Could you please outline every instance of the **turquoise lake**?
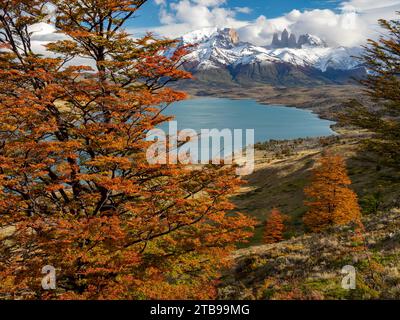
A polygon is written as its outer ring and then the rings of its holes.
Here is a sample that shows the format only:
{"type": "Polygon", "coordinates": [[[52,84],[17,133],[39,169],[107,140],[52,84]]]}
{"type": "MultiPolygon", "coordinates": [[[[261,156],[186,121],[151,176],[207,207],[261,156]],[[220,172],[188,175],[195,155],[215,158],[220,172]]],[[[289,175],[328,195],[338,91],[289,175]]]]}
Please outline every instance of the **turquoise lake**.
{"type": "Polygon", "coordinates": [[[235,100],[220,98],[210,98],[198,98],[179,102],[172,105],[163,113],[167,115],[174,115],[177,122],[179,130],[188,129],[195,129],[198,133],[202,129],[244,129],[255,129],[255,142],[262,142],[273,139],[277,140],[325,136],[334,135],[335,133],[330,127],[334,122],[320,119],[317,115],[308,110],[279,106],[267,105],[263,105],[253,100],[235,100]]]}

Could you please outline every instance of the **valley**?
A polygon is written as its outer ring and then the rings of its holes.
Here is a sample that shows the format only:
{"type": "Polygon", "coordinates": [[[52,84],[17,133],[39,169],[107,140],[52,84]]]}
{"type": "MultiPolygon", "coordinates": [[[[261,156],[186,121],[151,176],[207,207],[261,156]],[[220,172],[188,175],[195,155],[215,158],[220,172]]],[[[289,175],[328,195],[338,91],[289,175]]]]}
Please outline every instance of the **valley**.
{"type": "MultiPolygon", "coordinates": [[[[246,184],[231,198],[238,210],[258,220],[254,235],[247,244],[241,245],[232,255],[233,265],[222,275],[219,290],[219,299],[247,299],[254,300],[273,299],[306,300],[343,299],[391,299],[400,297],[398,266],[400,262],[399,231],[399,206],[400,174],[395,169],[380,167],[377,155],[364,151],[363,142],[372,136],[368,131],[338,124],[333,127],[338,136],[277,141],[273,140],[256,144],[255,161],[255,172],[245,178],[246,184]],[[348,227],[337,227],[320,234],[310,234],[304,227],[302,219],[306,211],[304,189],[309,183],[318,160],[325,151],[340,155],[345,159],[353,190],[357,193],[363,214],[362,220],[366,228],[365,234],[366,248],[360,250],[360,243],[355,240],[356,234],[348,227]],[[277,208],[286,216],[284,241],[274,244],[264,244],[263,235],[266,219],[273,208],[277,208]],[[353,265],[364,282],[359,281],[356,290],[347,291],[342,288],[342,268],[346,265],[353,265]]],[[[312,110],[322,118],[338,122],[348,100],[357,99],[368,105],[362,88],[356,85],[331,85],[312,87],[276,87],[268,85],[212,87],[198,81],[183,85],[192,97],[207,96],[235,99],[253,99],[263,104],[285,105],[312,110]]]]}
{"type": "Polygon", "coordinates": [[[282,300],[371,299],[398,299],[400,295],[398,266],[400,262],[399,203],[400,176],[398,171],[386,168],[382,170],[376,165],[379,161],[374,155],[367,153],[361,148],[363,139],[369,137],[369,133],[352,129],[335,127],[340,136],[328,138],[299,139],[288,141],[272,141],[256,145],[256,159],[255,172],[246,178],[246,183],[239,192],[232,198],[239,211],[256,218],[259,222],[249,243],[240,246],[232,256],[232,267],[222,275],[219,291],[219,299],[282,300]],[[351,188],[356,191],[363,214],[362,220],[366,229],[364,234],[365,248],[360,247],[361,243],[351,227],[335,227],[317,235],[306,231],[302,219],[306,211],[304,189],[310,183],[312,171],[323,152],[328,150],[345,158],[350,178],[352,182],[351,188]],[[284,241],[273,244],[264,244],[263,234],[268,213],[277,208],[286,216],[285,225],[284,241]],[[355,266],[359,278],[356,290],[344,290],[341,283],[343,278],[342,268],[347,265],[355,266]]]}

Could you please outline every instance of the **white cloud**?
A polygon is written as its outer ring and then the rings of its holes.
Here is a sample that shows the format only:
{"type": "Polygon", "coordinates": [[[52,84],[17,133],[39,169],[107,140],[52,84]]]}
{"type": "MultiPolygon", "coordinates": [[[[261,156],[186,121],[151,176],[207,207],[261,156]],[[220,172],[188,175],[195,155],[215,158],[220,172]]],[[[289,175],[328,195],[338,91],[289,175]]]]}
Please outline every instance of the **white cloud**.
{"type": "Polygon", "coordinates": [[[277,31],[281,31],[285,28],[298,35],[308,33],[318,36],[332,45],[337,45],[352,46],[362,44],[368,37],[368,33],[370,32],[368,23],[354,11],[344,11],[337,13],[331,10],[326,10],[315,9],[302,12],[295,10],[279,18],[261,21],[256,21],[256,26],[250,25],[244,28],[249,32],[259,29],[262,30],[262,33],[253,32],[253,36],[258,44],[266,44],[270,43],[273,33],[277,31]]]}
{"type": "Polygon", "coordinates": [[[226,0],[193,0],[193,2],[201,6],[210,6],[212,7],[219,6],[226,3],[226,0]]]}
{"type": "Polygon", "coordinates": [[[339,4],[338,11],[317,9],[301,11],[294,10],[280,17],[269,19],[262,15],[252,21],[243,21],[236,18],[236,13],[250,13],[251,9],[246,7],[228,8],[225,0],[179,0],[168,3],[164,0],[155,0],[160,6],[160,21],[164,26],[153,28],[156,32],[166,36],[175,37],[194,30],[205,27],[230,27],[237,28],[242,40],[251,42],[260,45],[266,45],[270,44],[274,33],[282,31],[286,28],[298,35],[305,33],[317,35],[332,45],[357,46],[364,43],[367,38],[376,38],[380,31],[376,21],[381,18],[390,19],[395,18],[395,12],[400,10],[400,0],[345,0],[339,4]]]}
{"type": "Polygon", "coordinates": [[[250,14],[252,11],[252,9],[248,7],[235,7],[234,10],[239,13],[248,14],[250,14]]]}
{"type": "Polygon", "coordinates": [[[365,0],[348,0],[341,3],[341,7],[344,8],[348,7],[352,7],[361,12],[363,11],[367,11],[376,9],[389,8],[387,7],[397,6],[397,10],[400,10],[400,1],[398,0],[381,0],[377,1],[365,0]]]}
{"type": "Polygon", "coordinates": [[[192,1],[186,0],[182,0],[178,2],[170,4],[171,17],[173,17],[176,23],[181,23],[188,24],[196,28],[201,27],[217,26],[228,23],[233,23],[235,12],[229,9],[221,7],[220,6],[225,1],[215,0],[196,0],[192,1]]]}
{"type": "Polygon", "coordinates": [[[138,33],[145,31],[154,31],[162,35],[173,37],[180,36],[183,34],[197,29],[211,27],[229,27],[240,28],[248,24],[248,21],[241,21],[236,19],[237,13],[247,14],[251,12],[251,9],[247,7],[240,7],[230,8],[226,6],[226,0],[180,0],[176,1],[154,0],[160,7],[160,11],[159,15],[162,26],[153,28],[146,28],[134,31],[138,33]]]}
{"type": "MultiPolygon", "coordinates": [[[[226,0],[177,0],[173,1],[161,0],[154,0],[160,8],[160,21],[162,25],[152,28],[135,29],[135,35],[141,34],[147,31],[154,31],[162,36],[177,37],[194,30],[206,27],[231,27],[237,29],[242,40],[259,45],[266,45],[270,44],[274,33],[282,31],[286,28],[296,34],[310,33],[320,37],[332,45],[357,46],[364,43],[367,38],[376,38],[382,32],[376,21],[381,18],[388,19],[396,18],[395,12],[400,10],[400,0],[343,0],[336,11],[315,9],[302,11],[294,10],[279,17],[270,19],[263,15],[251,21],[237,19],[237,13],[250,13],[252,9],[245,7],[228,8],[226,0]]],[[[44,23],[35,26],[34,33],[35,47],[43,51],[40,44],[64,38],[61,34],[54,33],[54,28],[44,23]]]]}
{"type": "Polygon", "coordinates": [[[32,41],[43,41],[41,42],[50,41],[55,41],[65,39],[66,37],[65,35],[58,33],[56,33],[56,30],[54,26],[48,23],[38,23],[30,27],[29,30],[32,34],[32,41]]]}

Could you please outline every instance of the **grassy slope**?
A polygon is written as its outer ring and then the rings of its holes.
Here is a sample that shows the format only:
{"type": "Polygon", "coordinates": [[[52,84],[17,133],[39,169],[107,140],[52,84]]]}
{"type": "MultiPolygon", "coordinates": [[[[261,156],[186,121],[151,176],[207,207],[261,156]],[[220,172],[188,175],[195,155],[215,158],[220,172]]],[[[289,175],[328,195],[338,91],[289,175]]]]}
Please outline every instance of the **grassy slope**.
{"type": "Polygon", "coordinates": [[[377,168],[376,160],[360,150],[363,134],[338,129],[343,132],[340,138],[324,139],[312,139],[294,142],[279,142],[259,145],[256,158],[257,163],[255,173],[248,177],[248,183],[234,199],[238,207],[244,212],[259,219],[260,224],[252,241],[234,254],[233,268],[223,277],[220,292],[220,299],[347,299],[400,298],[400,212],[399,208],[400,180],[399,173],[392,170],[377,168]],[[325,234],[307,234],[303,229],[301,218],[306,209],[303,205],[304,197],[302,190],[309,181],[311,170],[322,151],[327,149],[342,155],[346,158],[350,176],[353,182],[352,187],[361,199],[381,192],[379,212],[365,215],[363,219],[367,229],[366,238],[368,251],[360,251],[360,242],[354,239],[354,232],[352,228],[338,228],[325,234]],[[285,241],[274,245],[261,245],[262,223],[272,207],[278,207],[290,217],[285,241]],[[355,266],[358,273],[356,290],[345,290],[340,286],[343,276],[340,272],[342,267],[349,264],[355,266]]]}
{"type": "Polygon", "coordinates": [[[398,205],[397,201],[400,190],[399,174],[389,169],[377,170],[376,158],[369,157],[362,150],[361,140],[365,134],[336,129],[343,134],[336,138],[326,139],[309,139],[294,141],[268,143],[257,146],[256,157],[256,170],[252,175],[246,178],[247,183],[233,199],[239,210],[257,218],[260,224],[250,245],[260,244],[262,233],[262,223],[272,208],[276,207],[289,216],[287,237],[304,234],[301,219],[306,210],[303,204],[304,198],[303,189],[309,183],[312,169],[323,150],[328,150],[346,157],[349,174],[353,183],[352,187],[357,193],[362,203],[369,198],[380,194],[381,209],[398,205]]]}
{"type": "MultiPolygon", "coordinates": [[[[399,217],[400,199],[400,173],[380,167],[378,159],[362,150],[362,141],[367,133],[341,127],[335,127],[340,137],[329,139],[308,139],[304,140],[266,143],[258,145],[256,153],[256,171],[245,179],[249,182],[233,199],[239,210],[257,218],[260,222],[253,239],[235,253],[233,266],[222,279],[219,298],[244,299],[295,299],[400,298],[400,286],[399,256],[400,248],[399,217]],[[349,174],[353,182],[352,187],[357,193],[365,213],[369,213],[371,206],[369,199],[379,200],[379,213],[365,215],[363,219],[368,231],[366,235],[368,246],[368,251],[357,252],[359,245],[354,240],[352,230],[344,228],[322,235],[306,234],[300,219],[305,211],[303,189],[310,179],[311,171],[322,151],[327,149],[346,157],[349,174]],[[287,224],[286,241],[275,245],[263,245],[261,240],[263,223],[269,211],[276,206],[290,218],[287,224]],[[341,268],[348,263],[354,265],[358,272],[357,290],[348,291],[341,288],[341,268]]],[[[355,86],[327,86],[311,88],[274,88],[267,85],[248,88],[209,88],[193,87],[188,90],[193,95],[207,95],[237,99],[250,98],[266,104],[278,104],[310,109],[327,119],[336,120],[339,113],[343,108],[343,103],[352,98],[362,99],[362,88],[355,86]]]]}
{"type": "Polygon", "coordinates": [[[237,251],[233,258],[235,262],[232,269],[223,276],[221,286],[219,290],[220,299],[393,299],[400,299],[400,293],[400,210],[392,209],[376,215],[365,217],[367,250],[360,250],[360,243],[354,240],[354,232],[349,228],[340,228],[325,234],[309,234],[273,245],[255,246],[237,251]],[[342,268],[347,265],[355,266],[357,273],[356,290],[346,290],[342,288],[341,283],[344,276],[341,272],[342,268]]]}

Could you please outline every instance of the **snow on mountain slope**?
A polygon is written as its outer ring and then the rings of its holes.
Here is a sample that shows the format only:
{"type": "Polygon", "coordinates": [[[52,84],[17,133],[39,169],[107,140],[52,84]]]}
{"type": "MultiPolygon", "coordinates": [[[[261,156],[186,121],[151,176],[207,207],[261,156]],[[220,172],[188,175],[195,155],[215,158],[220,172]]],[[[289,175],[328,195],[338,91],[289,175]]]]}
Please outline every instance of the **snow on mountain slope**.
{"type": "Polygon", "coordinates": [[[210,37],[218,32],[218,28],[210,27],[212,28],[205,28],[191,32],[182,36],[181,40],[186,44],[192,44],[203,43],[210,39],[210,37]]]}
{"type": "Polygon", "coordinates": [[[328,47],[328,46],[325,41],[322,40],[316,36],[310,34],[306,34],[299,37],[298,43],[300,47],[301,48],[320,47],[328,47]]]}
{"type": "Polygon", "coordinates": [[[312,66],[317,65],[322,58],[326,56],[331,52],[331,48],[312,48],[302,49],[282,48],[274,49],[269,52],[272,56],[276,57],[282,61],[298,66],[312,66]]]}
{"type": "Polygon", "coordinates": [[[337,48],[331,48],[331,50],[327,52],[327,54],[320,57],[314,66],[314,67],[319,69],[325,72],[329,67],[333,69],[340,70],[350,70],[355,69],[360,67],[360,60],[356,58],[362,54],[363,48],[353,48],[339,47],[337,48]]]}
{"type": "Polygon", "coordinates": [[[225,29],[221,30],[214,28],[209,28],[195,31],[182,37],[181,42],[184,44],[196,45],[192,53],[187,56],[185,60],[196,64],[196,69],[203,69],[216,68],[233,64],[243,55],[245,50],[248,50],[249,45],[239,43],[237,33],[232,29],[225,29]]]}
{"type": "Polygon", "coordinates": [[[350,70],[359,67],[359,61],[354,57],[360,55],[362,49],[356,48],[349,48],[341,47],[335,48],[329,47],[325,48],[317,47],[313,48],[308,46],[308,48],[296,49],[286,48],[270,50],[269,54],[283,61],[297,66],[306,67],[313,67],[324,72],[329,68],[340,70],[350,70]]]}
{"type": "Polygon", "coordinates": [[[304,35],[299,38],[300,48],[268,48],[255,46],[249,43],[244,43],[239,41],[239,37],[234,29],[228,29],[206,28],[189,33],[181,38],[182,44],[197,44],[191,54],[186,57],[186,60],[194,70],[204,70],[223,67],[257,63],[288,63],[296,66],[305,67],[312,67],[320,70],[325,73],[329,68],[337,70],[351,70],[359,67],[359,61],[353,56],[359,56],[361,52],[359,48],[329,47],[320,39],[312,35],[304,35]]]}

